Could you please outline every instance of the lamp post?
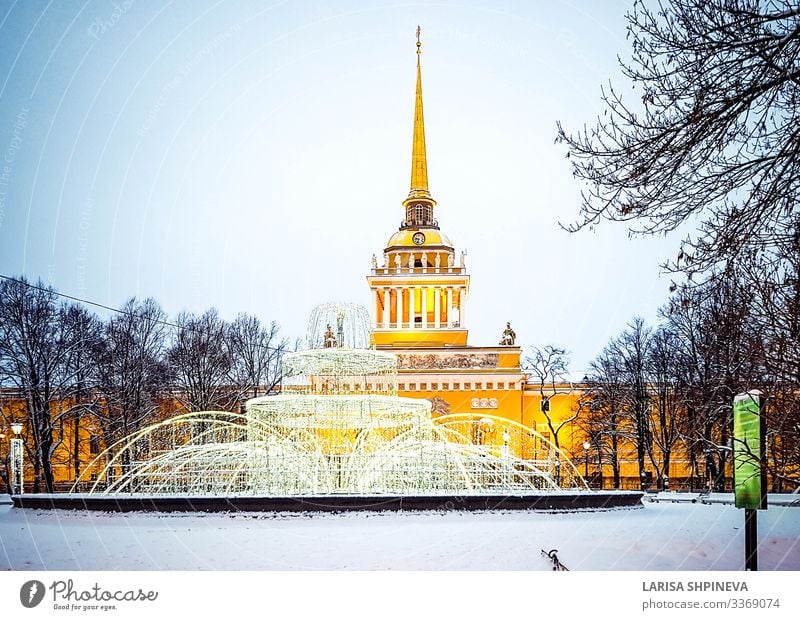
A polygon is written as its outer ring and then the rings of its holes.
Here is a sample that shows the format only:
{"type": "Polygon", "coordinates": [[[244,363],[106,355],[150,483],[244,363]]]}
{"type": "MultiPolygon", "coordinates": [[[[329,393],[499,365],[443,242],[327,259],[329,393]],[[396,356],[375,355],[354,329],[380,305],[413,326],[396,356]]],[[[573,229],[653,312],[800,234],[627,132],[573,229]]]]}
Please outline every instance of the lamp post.
{"type": "Polygon", "coordinates": [[[588,459],[589,449],[591,445],[588,441],[584,441],[583,446],[585,455],[584,458],[585,464],[585,468],[584,479],[588,481],[588,459]]]}
{"type": "MultiPolygon", "coordinates": [[[[6,456],[2,458],[2,461],[0,461],[0,467],[3,467],[5,470],[6,475],[9,473],[7,468],[8,466],[8,453],[6,456]]],[[[0,446],[4,445],[4,441],[7,434],[0,432],[0,446]]]]}
{"type": "Polygon", "coordinates": [[[15,437],[11,439],[11,486],[12,494],[16,493],[21,494],[24,492],[23,452],[23,441],[20,436],[23,426],[21,422],[12,422],[11,427],[15,437]]]}

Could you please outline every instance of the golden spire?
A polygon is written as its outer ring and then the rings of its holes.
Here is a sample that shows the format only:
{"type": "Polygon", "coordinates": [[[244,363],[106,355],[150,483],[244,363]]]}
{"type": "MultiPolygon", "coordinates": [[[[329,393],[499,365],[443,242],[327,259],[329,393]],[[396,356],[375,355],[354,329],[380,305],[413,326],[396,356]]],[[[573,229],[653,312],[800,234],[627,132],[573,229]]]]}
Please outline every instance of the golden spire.
{"type": "Polygon", "coordinates": [[[420,56],[421,52],[420,28],[419,25],[416,30],[417,62],[417,74],[415,108],[413,138],[411,184],[408,199],[419,198],[430,198],[428,186],[426,150],[425,140],[422,95],[420,56]]]}

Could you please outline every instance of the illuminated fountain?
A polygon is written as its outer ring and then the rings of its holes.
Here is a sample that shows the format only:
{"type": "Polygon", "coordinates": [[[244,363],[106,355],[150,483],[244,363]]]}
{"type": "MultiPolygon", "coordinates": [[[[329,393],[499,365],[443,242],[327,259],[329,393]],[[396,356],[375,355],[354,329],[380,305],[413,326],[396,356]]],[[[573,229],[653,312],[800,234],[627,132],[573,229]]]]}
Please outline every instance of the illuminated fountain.
{"type": "Polygon", "coordinates": [[[342,340],[363,345],[370,332],[358,325],[367,320],[364,309],[327,305],[316,309],[309,324],[308,343],[317,347],[283,356],[281,393],[248,400],[244,414],[205,411],[178,415],[143,429],[108,448],[88,468],[72,491],[87,487],[88,471],[100,472],[89,485],[89,496],[176,496],[207,497],[429,496],[549,494],[588,489],[570,460],[543,436],[503,418],[463,413],[432,417],[430,401],[397,395],[397,357],[393,354],[364,348],[352,349],[338,346],[342,340]]]}
{"type": "Polygon", "coordinates": [[[310,315],[307,328],[306,343],[308,349],[325,348],[326,344],[326,336],[335,338],[337,347],[352,349],[367,349],[370,345],[370,321],[368,312],[366,308],[357,304],[336,302],[315,305],[310,315]]]}

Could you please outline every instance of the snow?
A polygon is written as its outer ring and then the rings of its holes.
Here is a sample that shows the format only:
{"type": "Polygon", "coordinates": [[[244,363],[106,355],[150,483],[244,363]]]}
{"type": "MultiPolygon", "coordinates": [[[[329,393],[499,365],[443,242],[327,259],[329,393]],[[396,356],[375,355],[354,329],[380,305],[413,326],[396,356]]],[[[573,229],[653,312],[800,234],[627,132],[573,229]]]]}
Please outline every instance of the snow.
{"type": "MultiPolygon", "coordinates": [[[[726,504],[647,503],[639,509],[598,512],[545,513],[537,512],[457,512],[302,514],[249,513],[103,513],[78,511],[17,509],[0,502],[0,569],[27,570],[342,570],[550,570],[551,564],[540,550],[558,549],[558,558],[571,570],[741,570],[743,566],[743,511],[726,504]]],[[[800,507],[772,506],[758,513],[760,570],[800,570],[800,507]]]]}

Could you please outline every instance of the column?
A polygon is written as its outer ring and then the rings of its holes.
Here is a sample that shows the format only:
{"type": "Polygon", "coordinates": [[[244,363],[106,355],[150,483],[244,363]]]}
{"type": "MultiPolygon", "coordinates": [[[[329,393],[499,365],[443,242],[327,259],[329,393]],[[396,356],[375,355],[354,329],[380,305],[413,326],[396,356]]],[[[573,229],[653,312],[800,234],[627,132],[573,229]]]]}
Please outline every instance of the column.
{"type": "Polygon", "coordinates": [[[465,312],[466,298],[466,287],[459,288],[459,322],[461,328],[466,328],[465,312]]]}
{"type": "Polygon", "coordinates": [[[453,307],[452,303],[453,291],[452,287],[447,287],[447,295],[446,299],[447,303],[447,326],[450,327],[452,326],[452,307],[453,307]]]}
{"type": "Polygon", "coordinates": [[[383,329],[388,329],[390,325],[390,289],[387,287],[383,287],[384,298],[383,299],[383,329]]]}
{"type": "Polygon", "coordinates": [[[441,291],[440,287],[434,287],[434,327],[438,330],[441,326],[441,291]]]}
{"type": "Polygon", "coordinates": [[[397,328],[401,327],[402,315],[402,289],[398,287],[394,289],[395,291],[395,312],[396,318],[395,327],[397,328]]]}
{"type": "Polygon", "coordinates": [[[423,329],[427,329],[428,324],[427,321],[427,300],[429,288],[424,286],[420,288],[421,292],[421,297],[422,295],[421,304],[422,319],[421,326],[423,329]]]}
{"type": "Polygon", "coordinates": [[[380,325],[380,315],[379,311],[380,303],[380,298],[379,293],[377,287],[371,289],[373,293],[373,305],[371,313],[373,317],[373,324],[377,329],[380,325]]]}
{"type": "Polygon", "coordinates": [[[408,313],[409,321],[409,328],[414,328],[415,326],[414,306],[415,306],[414,300],[415,292],[415,287],[409,287],[408,290],[409,292],[408,297],[409,309],[408,313]]]}

